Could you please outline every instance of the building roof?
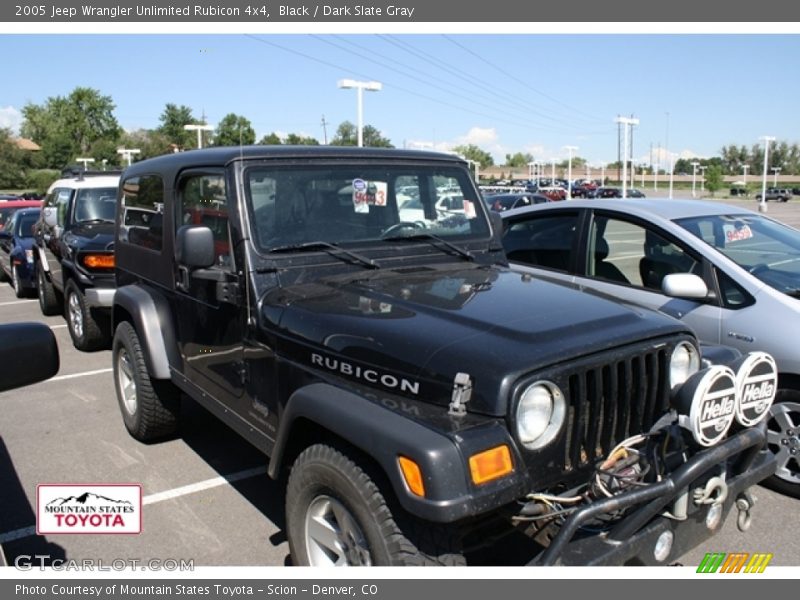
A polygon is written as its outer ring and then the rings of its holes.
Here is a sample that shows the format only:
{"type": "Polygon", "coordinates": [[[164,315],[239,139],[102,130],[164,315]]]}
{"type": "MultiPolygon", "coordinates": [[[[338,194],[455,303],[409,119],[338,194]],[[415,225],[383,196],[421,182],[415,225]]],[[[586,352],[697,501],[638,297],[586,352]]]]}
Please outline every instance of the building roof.
{"type": "Polygon", "coordinates": [[[26,138],[18,138],[14,140],[14,141],[18,148],[28,151],[40,151],[41,147],[37,144],[31,140],[26,138]]]}

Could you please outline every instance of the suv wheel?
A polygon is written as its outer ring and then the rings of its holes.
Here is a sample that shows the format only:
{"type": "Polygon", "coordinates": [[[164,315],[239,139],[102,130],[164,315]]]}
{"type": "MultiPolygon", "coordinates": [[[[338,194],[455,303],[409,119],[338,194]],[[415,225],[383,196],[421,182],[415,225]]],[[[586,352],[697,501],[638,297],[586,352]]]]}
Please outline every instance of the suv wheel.
{"type": "Polygon", "coordinates": [[[69,331],[75,347],[83,351],[90,351],[105,347],[108,342],[107,336],[92,315],[90,308],[86,304],[85,297],[74,281],[68,281],[65,290],[65,313],[69,331]]]}
{"type": "Polygon", "coordinates": [[[418,565],[465,565],[465,560],[453,530],[430,523],[422,524],[399,508],[393,509],[365,468],[343,451],[326,444],[316,444],[303,451],[292,466],[287,487],[286,504],[286,525],[291,554],[296,565],[317,566],[418,565]]]}
{"type": "Polygon", "coordinates": [[[48,280],[41,263],[37,263],[37,289],[40,308],[42,313],[47,316],[59,314],[61,307],[57,293],[52,283],[48,280]]]}
{"type": "Polygon", "coordinates": [[[764,481],[764,485],[779,492],[800,499],[800,391],[785,389],[781,389],[778,393],[775,403],[770,410],[770,415],[767,424],[767,446],[776,456],[778,463],[776,474],[764,481]]]}
{"type": "Polygon", "coordinates": [[[180,404],[180,393],[170,381],[151,380],[143,355],[139,339],[132,325],[128,322],[121,322],[117,328],[114,336],[112,348],[112,363],[115,388],[124,423],[130,434],[136,439],[143,442],[155,441],[173,435],[177,429],[180,404]]]}

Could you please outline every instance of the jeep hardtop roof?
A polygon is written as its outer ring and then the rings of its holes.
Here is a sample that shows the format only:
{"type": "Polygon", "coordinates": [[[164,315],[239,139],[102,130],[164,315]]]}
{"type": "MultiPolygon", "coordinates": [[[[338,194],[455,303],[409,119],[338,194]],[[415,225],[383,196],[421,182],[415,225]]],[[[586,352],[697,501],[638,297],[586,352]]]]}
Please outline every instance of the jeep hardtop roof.
{"type": "Polygon", "coordinates": [[[214,147],[164,155],[134,163],[125,170],[124,176],[129,177],[133,175],[150,173],[154,170],[178,171],[189,167],[226,165],[237,160],[280,159],[304,159],[311,158],[334,159],[338,158],[351,159],[416,160],[443,162],[458,162],[466,165],[465,161],[454,155],[429,151],[338,146],[253,145],[245,146],[214,147]]]}

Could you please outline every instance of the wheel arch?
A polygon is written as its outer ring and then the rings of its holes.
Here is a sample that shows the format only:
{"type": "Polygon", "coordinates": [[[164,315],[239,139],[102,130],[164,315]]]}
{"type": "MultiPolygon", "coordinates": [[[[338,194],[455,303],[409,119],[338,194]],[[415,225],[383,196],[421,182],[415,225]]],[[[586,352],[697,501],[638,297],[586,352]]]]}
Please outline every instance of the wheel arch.
{"type": "Polygon", "coordinates": [[[130,322],[138,334],[149,373],[153,379],[171,379],[171,369],[179,370],[182,364],[168,303],[164,297],[156,291],[136,285],[119,287],[114,296],[114,302],[112,310],[112,331],[116,331],[118,324],[125,321],[130,322]]]}

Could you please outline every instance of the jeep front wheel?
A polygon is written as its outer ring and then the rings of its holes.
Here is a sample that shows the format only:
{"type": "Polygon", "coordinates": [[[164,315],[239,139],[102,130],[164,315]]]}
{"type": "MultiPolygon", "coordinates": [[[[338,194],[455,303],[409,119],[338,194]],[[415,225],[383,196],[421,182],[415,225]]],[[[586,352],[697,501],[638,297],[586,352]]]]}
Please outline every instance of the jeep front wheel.
{"type": "Polygon", "coordinates": [[[143,442],[150,442],[173,435],[177,429],[180,401],[180,393],[170,381],[151,380],[138,336],[130,323],[122,322],[116,329],[112,346],[112,363],[115,388],[124,423],[130,434],[136,439],[143,442]]]}
{"type": "Polygon", "coordinates": [[[41,263],[37,263],[37,292],[41,312],[47,316],[59,314],[61,306],[57,293],[52,283],[48,280],[41,263]]]}
{"type": "Polygon", "coordinates": [[[83,351],[89,351],[103,348],[109,340],[101,327],[94,318],[90,309],[86,304],[85,296],[73,281],[68,281],[65,292],[65,313],[70,335],[76,348],[83,351]]]}
{"type": "Polygon", "coordinates": [[[303,451],[292,466],[287,487],[286,504],[286,525],[291,554],[295,564],[307,566],[432,565],[464,565],[465,561],[455,532],[446,526],[420,522],[399,507],[392,508],[369,472],[368,466],[351,457],[355,452],[345,451],[326,444],[316,444],[303,451]]]}

